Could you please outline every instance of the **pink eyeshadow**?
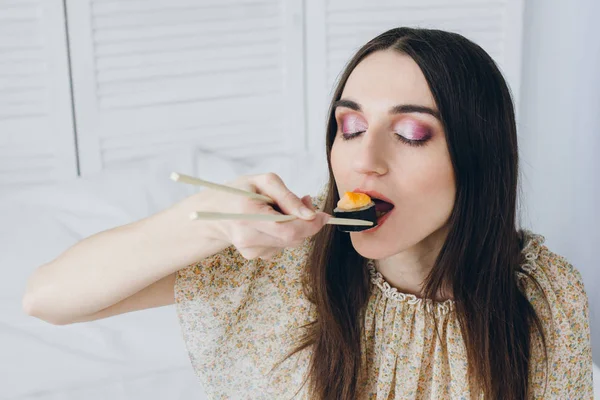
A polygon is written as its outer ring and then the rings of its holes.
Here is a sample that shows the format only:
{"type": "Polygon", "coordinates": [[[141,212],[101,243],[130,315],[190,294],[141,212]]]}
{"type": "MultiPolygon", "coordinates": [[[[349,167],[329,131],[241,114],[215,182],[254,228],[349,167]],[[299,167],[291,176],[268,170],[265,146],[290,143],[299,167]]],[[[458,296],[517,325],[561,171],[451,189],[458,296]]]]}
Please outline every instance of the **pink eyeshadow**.
{"type": "Polygon", "coordinates": [[[343,117],[342,122],[342,133],[352,133],[360,131],[364,131],[367,129],[367,125],[363,119],[358,116],[354,114],[350,114],[343,117]]]}
{"type": "Polygon", "coordinates": [[[413,120],[406,120],[396,126],[396,132],[401,135],[407,139],[414,140],[423,140],[430,136],[430,130],[425,126],[413,120]]]}

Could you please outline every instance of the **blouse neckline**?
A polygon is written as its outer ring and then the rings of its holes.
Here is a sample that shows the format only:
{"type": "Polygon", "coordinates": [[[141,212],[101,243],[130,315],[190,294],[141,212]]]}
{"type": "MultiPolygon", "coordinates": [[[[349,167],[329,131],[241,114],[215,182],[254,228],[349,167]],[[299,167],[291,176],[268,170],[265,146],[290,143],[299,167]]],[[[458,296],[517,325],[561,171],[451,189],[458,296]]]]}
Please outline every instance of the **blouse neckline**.
{"type": "MultiPolygon", "coordinates": [[[[455,301],[452,299],[441,301],[417,297],[416,295],[404,293],[389,284],[375,266],[374,260],[368,259],[367,265],[370,275],[371,282],[381,290],[384,297],[395,302],[412,305],[423,306],[430,312],[433,308],[436,315],[445,315],[455,309],[455,301]]],[[[542,235],[536,234],[528,230],[522,230],[525,241],[522,251],[525,258],[525,263],[520,266],[529,273],[535,268],[534,263],[538,255],[540,246],[546,241],[542,235]]],[[[519,279],[524,277],[521,273],[517,272],[519,279]]]]}
{"type": "Polygon", "coordinates": [[[385,297],[395,302],[404,303],[411,305],[424,306],[429,312],[433,308],[435,313],[438,315],[443,315],[447,314],[454,309],[455,302],[451,299],[443,301],[435,301],[431,299],[421,298],[415,295],[401,292],[396,288],[390,285],[379,271],[377,271],[373,260],[368,260],[367,263],[372,283],[380,289],[385,297]]]}

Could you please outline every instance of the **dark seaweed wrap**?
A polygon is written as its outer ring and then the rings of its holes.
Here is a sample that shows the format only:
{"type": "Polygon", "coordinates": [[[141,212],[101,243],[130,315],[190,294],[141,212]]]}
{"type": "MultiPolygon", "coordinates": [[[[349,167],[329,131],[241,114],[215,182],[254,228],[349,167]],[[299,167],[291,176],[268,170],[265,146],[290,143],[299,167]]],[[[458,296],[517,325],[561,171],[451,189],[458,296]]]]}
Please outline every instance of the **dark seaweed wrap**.
{"type": "Polygon", "coordinates": [[[338,230],[345,232],[353,232],[360,231],[372,228],[377,225],[376,209],[374,201],[368,205],[355,210],[341,210],[338,208],[334,208],[334,217],[343,218],[361,219],[362,220],[372,221],[375,224],[371,226],[347,225],[336,225],[338,230]]]}

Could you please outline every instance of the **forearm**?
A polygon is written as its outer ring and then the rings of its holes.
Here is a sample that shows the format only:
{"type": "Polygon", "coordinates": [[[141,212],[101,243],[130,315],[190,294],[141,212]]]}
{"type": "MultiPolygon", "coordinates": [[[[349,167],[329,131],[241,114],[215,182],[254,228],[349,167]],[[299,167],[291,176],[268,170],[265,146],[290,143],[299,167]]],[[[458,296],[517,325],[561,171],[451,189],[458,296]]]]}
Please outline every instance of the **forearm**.
{"type": "Polygon", "coordinates": [[[96,234],[79,242],[52,261],[39,267],[29,279],[23,304],[29,314],[53,323],[61,324],[71,322],[104,309],[128,297],[170,274],[201,259],[216,253],[226,247],[225,243],[211,237],[209,230],[213,227],[206,221],[189,221],[190,204],[184,205],[161,212],[139,221],[96,234]]]}

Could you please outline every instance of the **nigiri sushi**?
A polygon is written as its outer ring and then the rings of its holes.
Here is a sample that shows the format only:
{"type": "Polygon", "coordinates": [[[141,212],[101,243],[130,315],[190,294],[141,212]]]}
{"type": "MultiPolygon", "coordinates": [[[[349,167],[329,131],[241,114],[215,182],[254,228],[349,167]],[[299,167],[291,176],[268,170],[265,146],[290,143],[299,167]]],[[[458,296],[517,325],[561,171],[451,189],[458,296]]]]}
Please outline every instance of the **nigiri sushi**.
{"type": "Polygon", "coordinates": [[[353,232],[360,231],[372,228],[377,225],[377,216],[375,202],[371,200],[370,196],[363,193],[345,192],[345,195],[338,201],[337,206],[333,211],[335,217],[342,218],[349,218],[365,220],[374,222],[372,226],[346,225],[337,225],[337,227],[340,231],[347,232],[353,232]]]}

